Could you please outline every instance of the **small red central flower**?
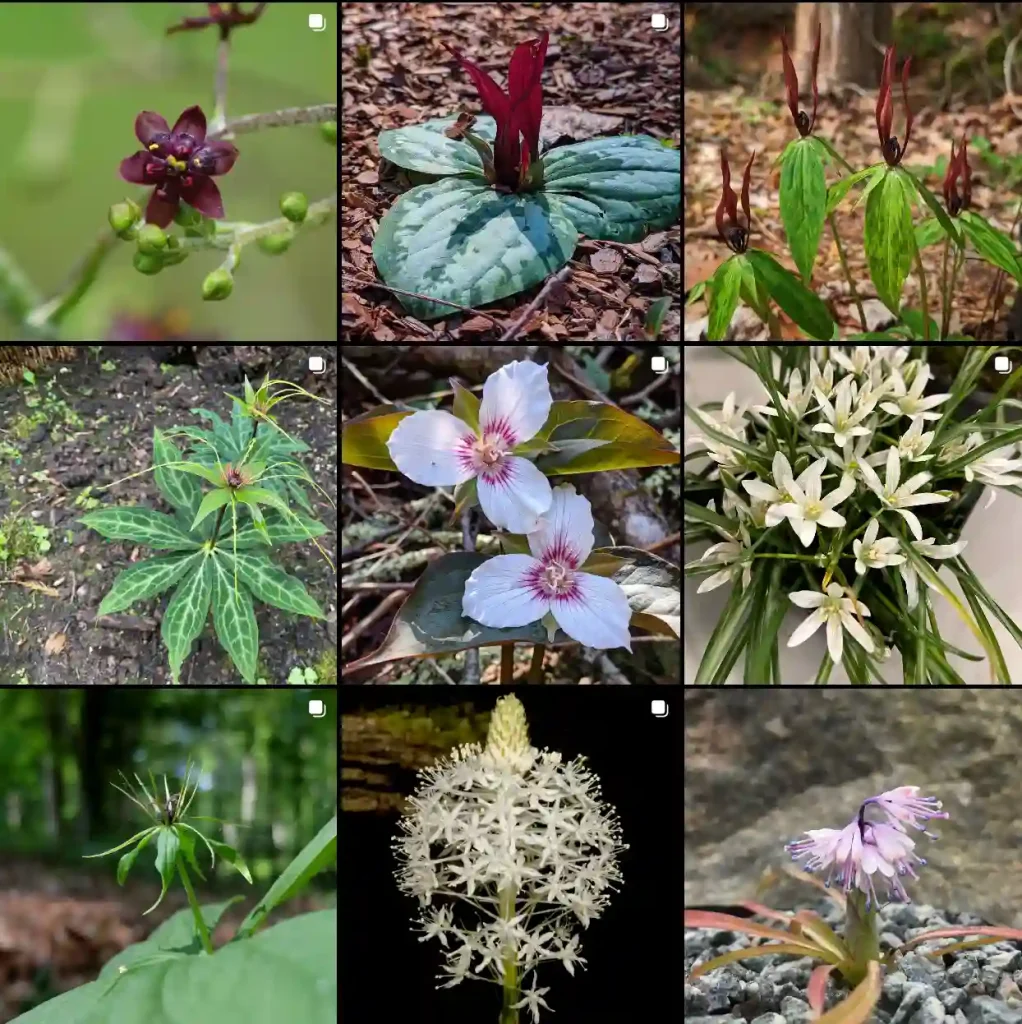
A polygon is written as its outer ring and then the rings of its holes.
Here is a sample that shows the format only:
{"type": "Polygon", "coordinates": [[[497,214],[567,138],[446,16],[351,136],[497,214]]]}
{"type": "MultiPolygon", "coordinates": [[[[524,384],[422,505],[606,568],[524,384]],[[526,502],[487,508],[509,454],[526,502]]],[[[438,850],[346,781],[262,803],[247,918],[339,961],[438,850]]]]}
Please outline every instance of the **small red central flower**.
{"type": "Polygon", "coordinates": [[[211,177],[229,172],[238,156],[236,146],[225,142],[206,142],[206,118],[200,107],[193,106],[182,113],[171,130],[160,114],[146,111],[139,114],[135,122],[135,134],[145,148],[121,162],[119,172],[124,180],[137,184],[156,186],[146,208],[146,221],[164,228],[171,224],[182,199],[207,217],[219,219],[224,217],[222,197],[211,177]]]}

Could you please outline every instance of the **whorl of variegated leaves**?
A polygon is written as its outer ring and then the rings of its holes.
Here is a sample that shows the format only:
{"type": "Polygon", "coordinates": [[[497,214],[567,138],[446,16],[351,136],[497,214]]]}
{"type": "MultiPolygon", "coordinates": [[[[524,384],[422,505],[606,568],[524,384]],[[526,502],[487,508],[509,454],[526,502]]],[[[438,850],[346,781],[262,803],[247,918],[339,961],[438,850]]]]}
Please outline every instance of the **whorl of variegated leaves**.
{"type": "Polygon", "coordinates": [[[530,746],[525,709],[521,702],[513,694],[498,699],[490,719],[485,753],[494,763],[506,766],[516,771],[525,771],[532,765],[536,751],[530,746]]]}

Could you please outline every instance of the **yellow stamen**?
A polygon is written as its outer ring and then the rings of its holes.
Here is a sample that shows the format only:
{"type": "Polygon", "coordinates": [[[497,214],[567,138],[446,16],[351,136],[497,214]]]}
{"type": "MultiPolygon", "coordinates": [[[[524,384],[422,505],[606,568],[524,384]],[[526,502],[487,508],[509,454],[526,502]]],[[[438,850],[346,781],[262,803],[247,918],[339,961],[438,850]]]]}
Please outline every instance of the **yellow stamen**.
{"type": "Polygon", "coordinates": [[[153,143],[148,146],[149,151],[155,151],[159,149],[159,144],[155,143],[153,143]]]}
{"type": "Polygon", "coordinates": [[[167,159],[169,166],[177,170],[184,170],[186,167],[186,163],[177,159],[170,155],[167,159]]]}

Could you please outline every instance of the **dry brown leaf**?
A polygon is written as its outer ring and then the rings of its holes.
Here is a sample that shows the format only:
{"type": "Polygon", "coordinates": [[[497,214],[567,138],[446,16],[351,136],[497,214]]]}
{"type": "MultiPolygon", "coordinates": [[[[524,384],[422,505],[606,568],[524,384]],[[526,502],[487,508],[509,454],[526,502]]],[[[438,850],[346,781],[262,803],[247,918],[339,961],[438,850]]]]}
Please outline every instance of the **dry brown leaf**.
{"type": "Polygon", "coordinates": [[[67,636],[63,633],[52,633],[47,639],[44,645],[44,652],[47,656],[59,654],[65,649],[67,642],[67,636]]]}
{"type": "Polygon", "coordinates": [[[623,259],[620,253],[614,249],[608,248],[599,250],[590,257],[590,263],[594,270],[602,274],[609,274],[616,273],[621,267],[623,259]]]}

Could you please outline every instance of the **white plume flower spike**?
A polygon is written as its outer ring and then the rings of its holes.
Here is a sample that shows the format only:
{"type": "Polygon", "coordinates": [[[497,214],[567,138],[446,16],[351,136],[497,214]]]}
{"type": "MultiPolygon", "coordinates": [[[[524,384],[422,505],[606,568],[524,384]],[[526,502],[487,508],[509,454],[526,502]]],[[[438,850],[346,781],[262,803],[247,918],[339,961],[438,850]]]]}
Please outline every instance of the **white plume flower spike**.
{"type": "Polygon", "coordinates": [[[420,941],[436,937],[445,951],[440,987],[450,987],[472,979],[494,981],[504,989],[504,1007],[528,1008],[536,1022],[548,988],[537,988],[535,972],[542,963],[560,962],[570,974],[586,960],[580,955],[577,929],[600,917],[622,880],[617,858],[626,849],[614,809],[602,801],[598,780],[580,756],[567,763],[559,753],[531,746],[524,706],[514,695],[499,698],[492,715],[485,748],[475,743],[453,749],[450,756],[423,770],[394,844],[399,890],[418,899],[420,941]],[[531,974],[531,987],[522,987],[531,974]]]}

